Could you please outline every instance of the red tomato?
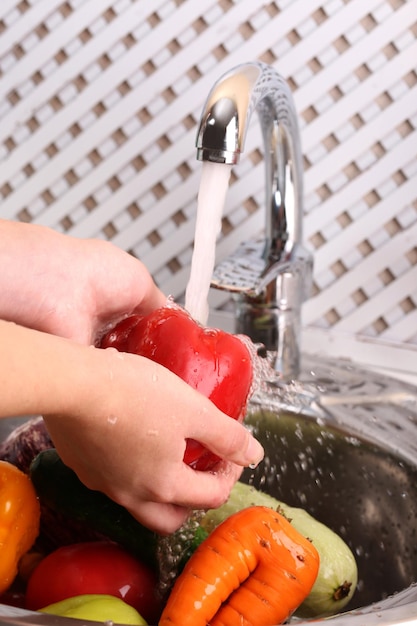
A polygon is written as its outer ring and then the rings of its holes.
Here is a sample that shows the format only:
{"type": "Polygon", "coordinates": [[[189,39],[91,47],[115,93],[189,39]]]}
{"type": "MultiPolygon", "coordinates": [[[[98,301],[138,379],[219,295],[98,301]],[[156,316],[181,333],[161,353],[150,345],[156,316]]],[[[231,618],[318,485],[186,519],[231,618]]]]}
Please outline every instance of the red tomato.
{"type": "Polygon", "coordinates": [[[82,594],[109,594],[120,598],[133,607],[150,623],[157,623],[160,612],[160,607],[155,593],[157,581],[156,574],[115,543],[97,541],[74,544],[60,547],[46,556],[35,568],[28,581],[25,598],[26,609],[37,610],[53,603],[82,594]]]}
{"type": "MultiPolygon", "coordinates": [[[[103,337],[100,346],[104,348],[113,347],[121,351],[142,355],[166,367],[207,397],[221,410],[232,418],[242,422],[251,388],[253,374],[251,357],[248,349],[240,338],[218,329],[205,328],[193,320],[189,314],[178,306],[169,305],[154,311],[146,316],[133,315],[125,319],[103,337]]],[[[220,459],[196,441],[188,440],[184,461],[196,470],[211,470],[220,459]]]]}

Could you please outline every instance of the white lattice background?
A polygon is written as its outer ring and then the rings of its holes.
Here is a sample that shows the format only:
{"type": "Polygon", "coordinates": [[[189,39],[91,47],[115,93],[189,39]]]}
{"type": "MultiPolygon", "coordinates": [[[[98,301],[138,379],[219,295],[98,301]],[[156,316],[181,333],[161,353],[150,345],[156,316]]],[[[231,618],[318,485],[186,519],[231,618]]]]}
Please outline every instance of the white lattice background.
{"type": "MultiPolygon", "coordinates": [[[[290,83],[299,115],[305,166],[305,208],[304,239],[315,255],[314,292],[304,308],[304,325],[311,344],[323,332],[372,345],[395,345],[408,348],[416,364],[417,358],[417,0],[277,0],[273,3],[256,0],[1,0],[0,7],[0,216],[45,224],[75,236],[106,238],[144,260],[163,290],[181,300],[189,274],[201,164],[196,161],[194,142],[199,114],[210,87],[222,73],[241,62],[259,59],[273,65],[290,83]]],[[[255,122],[249,131],[244,158],[233,172],[217,254],[219,260],[244,240],[263,229],[263,171],[260,136],[255,122]]],[[[210,302],[215,309],[227,308],[227,296],[213,291],[210,302]]]]}

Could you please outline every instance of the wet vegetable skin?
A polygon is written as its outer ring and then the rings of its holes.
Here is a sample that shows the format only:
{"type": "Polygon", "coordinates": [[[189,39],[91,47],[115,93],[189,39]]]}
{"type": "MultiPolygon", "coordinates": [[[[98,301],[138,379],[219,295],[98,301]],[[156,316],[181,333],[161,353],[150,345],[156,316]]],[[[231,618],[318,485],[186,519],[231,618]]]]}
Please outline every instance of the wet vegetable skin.
{"type": "Polygon", "coordinates": [[[39,611],[54,615],[90,621],[107,622],[113,622],[121,624],[127,624],[135,626],[146,626],[147,623],[137,611],[132,607],[119,598],[106,594],[83,594],[85,595],[76,596],[47,606],[39,611]]]}
{"type": "Polygon", "coordinates": [[[17,575],[19,559],[32,547],[39,532],[40,514],[40,508],[36,493],[29,477],[12,464],[6,461],[0,461],[0,594],[8,589],[17,575]]]}
{"type": "Polygon", "coordinates": [[[319,556],[314,546],[297,532],[285,518],[267,507],[253,505],[232,515],[219,525],[195,551],[176,581],[160,619],[159,626],[260,626],[268,626],[281,623],[287,619],[308,595],[317,576],[319,565],[319,556]]]}

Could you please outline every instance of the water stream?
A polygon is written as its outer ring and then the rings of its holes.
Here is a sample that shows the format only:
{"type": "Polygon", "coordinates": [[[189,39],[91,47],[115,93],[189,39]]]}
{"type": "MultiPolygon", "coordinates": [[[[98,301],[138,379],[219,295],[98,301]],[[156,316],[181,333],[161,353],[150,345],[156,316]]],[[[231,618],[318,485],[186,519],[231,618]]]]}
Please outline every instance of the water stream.
{"type": "Polygon", "coordinates": [[[208,295],[215,262],[216,241],[221,229],[221,223],[225,200],[230,178],[231,166],[217,163],[202,162],[202,172],[199,190],[194,245],[190,274],[185,296],[185,307],[193,318],[202,324],[206,326],[209,313],[208,295]]]}

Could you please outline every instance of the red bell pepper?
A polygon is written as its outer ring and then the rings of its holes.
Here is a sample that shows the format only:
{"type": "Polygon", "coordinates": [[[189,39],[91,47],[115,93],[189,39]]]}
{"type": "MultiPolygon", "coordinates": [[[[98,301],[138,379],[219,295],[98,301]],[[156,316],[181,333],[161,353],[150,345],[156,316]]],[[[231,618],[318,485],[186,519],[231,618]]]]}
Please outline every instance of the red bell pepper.
{"type": "MultiPolygon", "coordinates": [[[[134,315],[129,316],[104,335],[100,343],[102,348],[113,347],[118,350],[144,356],[166,367],[208,398],[222,411],[234,419],[243,420],[252,384],[253,372],[251,355],[247,346],[239,337],[218,329],[202,327],[184,310],[173,303],[152,312],[146,316],[134,315]]],[[[213,468],[220,459],[196,441],[188,439],[184,461],[196,470],[208,470],[213,468]]]]}

